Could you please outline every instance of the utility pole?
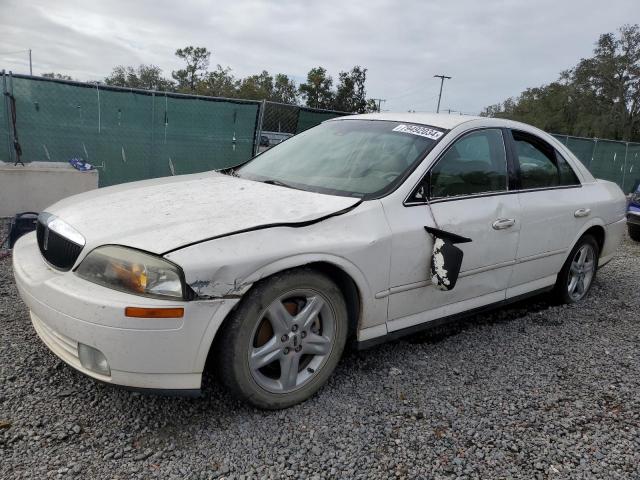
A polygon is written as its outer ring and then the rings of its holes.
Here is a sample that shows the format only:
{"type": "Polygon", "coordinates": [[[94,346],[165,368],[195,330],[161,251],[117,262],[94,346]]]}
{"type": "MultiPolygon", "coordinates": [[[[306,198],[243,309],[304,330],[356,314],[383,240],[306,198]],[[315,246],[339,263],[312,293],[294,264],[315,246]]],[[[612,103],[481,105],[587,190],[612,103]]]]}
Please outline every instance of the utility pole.
{"type": "Polygon", "coordinates": [[[443,86],[443,83],[445,79],[451,79],[452,77],[444,75],[434,75],[434,78],[440,78],[441,80],[440,90],[439,92],[437,108],[437,113],[439,113],[441,99],[443,86]]]}
{"type": "Polygon", "coordinates": [[[32,66],[32,51],[33,50],[29,49],[29,63],[30,73],[31,77],[33,75],[32,66]]]}
{"type": "Polygon", "coordinates": [[[373,98],[374,104],[377,100],[378,103],[377,108],[377,112],[381,112],[381,104],[382,102],[386,102],[386,99],[377,98],[373,98]]]}

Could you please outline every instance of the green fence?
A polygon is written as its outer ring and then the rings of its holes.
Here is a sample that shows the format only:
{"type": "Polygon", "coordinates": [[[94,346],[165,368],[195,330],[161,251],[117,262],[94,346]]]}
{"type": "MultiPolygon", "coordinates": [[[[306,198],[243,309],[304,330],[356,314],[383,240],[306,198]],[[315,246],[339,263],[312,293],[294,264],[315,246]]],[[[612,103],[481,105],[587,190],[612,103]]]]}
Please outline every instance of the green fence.
{"type": "MultiPolygon", "coordinates": [[[[73,158],[81,158],[99,168],[100,185],[105,186],[142,179],[232,167],[250,159],[257,150],[261,131],[299,133],[324,121],[348,113],[264,102],[195,96],[130,89],[20,75],[6,75],[2,74],[4,102],[0,102],[0,160],[14,163],[18,158],[12,141],[16,133],[22,150],[20,158],[23,162],[42,161],[67,162],[73,158]]],[[[640,144],[560,135],[554,135],[572,151],[596,177],[616,182],[628,193],[640,178],[640,144]]]]}
{"type": "Polygon", "coordinates": [[[343,112],[318,110],[310,109],[302,106],[299,111],[297,124],[295,133],[300,133],[325,121],[340,116],[349,115],[343,112]]]}
{"type": "Polygon", "coordinates": [[[595,177],[616,182],[626,194],[631,191],[636,182],[640,181],[640,143],[585,138],[554,134],[553,136],[566,145],[590,171],[595,177]]]}
{"type": "MultiPolygon", "coordinates": [[[[22,162],[42,161],[67,162],[73,158],[81,158],[99,168],[100,185],[104,186],[142,179],[231,167],[244,162],[252,157],[260,102],[193,96],[109,87],[101,85],[45,79],[37,77],[15,75],[5,77],[6,89],[15,99],[15,126],[22,152],[22,162]]],[[[7,147],[0,145],[0,159],[13,162],[17,160],[16,152],[9,149],[8,137],[14,126],[7,119],[11,112],[8,96],[0,114],[0,141],[7,143],[7,147]]]]}

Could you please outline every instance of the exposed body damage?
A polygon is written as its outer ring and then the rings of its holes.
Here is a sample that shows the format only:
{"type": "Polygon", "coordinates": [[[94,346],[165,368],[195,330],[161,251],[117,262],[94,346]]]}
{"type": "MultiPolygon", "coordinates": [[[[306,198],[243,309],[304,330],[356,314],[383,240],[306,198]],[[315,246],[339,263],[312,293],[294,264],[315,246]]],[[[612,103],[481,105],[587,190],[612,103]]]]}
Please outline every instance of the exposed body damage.
{"type": "Polygon", "coordinates": [[[432,261],[432,268],[431,272],[432,274],[431,278],[434,285],[441,290],[450,290],[451,283],[448,277],[448,272],[445,266],[445,258],[442,249],[445,245],[444,240],[440,238],[436,238],[434,242],[432,261]]]}
{"type": "Polygon", "coordinates": [[[332,264],[346,272],[356,284],[362,299],[362,327],[384,323],[386,319],[386,299],[375,300],[375,293],[386,288],[388,280],[388,263],[380,259],[389,258],[391,245],[389,228],[378,201],[364,203],[349,211],[303,227],[275,227],[240,233],[199,243],[167,254],[166,258],[183,267],[187,282],[200,297],[213,299],[241,297],[257,281],[282,270],[319,262],[332,264]]]}
{"type": "Polygon", "coordinates": [[[454,245],[457,243],[469,243],[471,239],[432,227],[424,226],[425,230],[432,235],[434,239],[432,256],[431,261],[431,283],[437,288],[444,291],[451,290],[455,287],[462,265],[464,254],[462,250],[454,245]]]}

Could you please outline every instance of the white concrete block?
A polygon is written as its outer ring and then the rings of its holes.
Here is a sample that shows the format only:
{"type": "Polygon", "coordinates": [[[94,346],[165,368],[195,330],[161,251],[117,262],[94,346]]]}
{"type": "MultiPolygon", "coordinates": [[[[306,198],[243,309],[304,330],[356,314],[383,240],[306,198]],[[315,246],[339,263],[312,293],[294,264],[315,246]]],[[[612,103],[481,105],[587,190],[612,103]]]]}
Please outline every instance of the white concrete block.
{"type": "Polygon", "coordinates": [[[61,199],[75,194],[98,188],[98,170],[84,172],[76,170],[70,164],[55,162],[34,162],[16,166],[0,161],[0,217],[10,217],[18,213],[28,211],[40,212],[48,206],[61,199]]]}

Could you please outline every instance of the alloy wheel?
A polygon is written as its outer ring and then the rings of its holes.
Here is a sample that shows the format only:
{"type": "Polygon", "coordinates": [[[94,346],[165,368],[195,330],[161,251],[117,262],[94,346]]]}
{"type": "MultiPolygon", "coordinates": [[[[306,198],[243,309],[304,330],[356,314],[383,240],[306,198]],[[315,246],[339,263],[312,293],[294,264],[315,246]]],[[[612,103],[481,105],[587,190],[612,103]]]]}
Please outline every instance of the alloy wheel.
{"type": "Polygon", "coordinates": [[[286,393],[299,389],[311,379],[322,367],[329,356],[335,340],[336,328],[336,319],[329,302],[318,292],[306,288],[289,292],[276,298],[262,313],[251,336],[249,348],[248,361],[253,379],[262,388],[273,393],[286,393]]]}
{"type": "Polygon", "coordinates": [[[596,267],[595,256],[595,252],[592,245],[585,243],[577,250],[572,260],[568,276],[567,289],[569,295],[573,301],[579,301],[585,296],[590,286],[594,276],[596,267]]]}

